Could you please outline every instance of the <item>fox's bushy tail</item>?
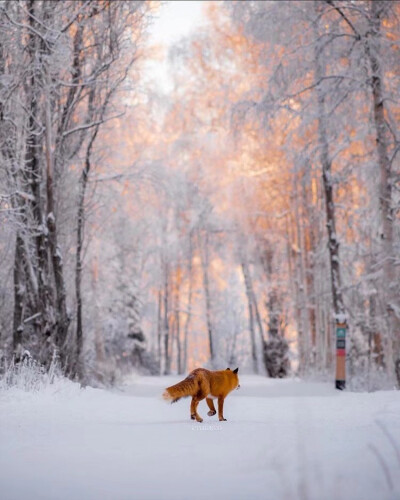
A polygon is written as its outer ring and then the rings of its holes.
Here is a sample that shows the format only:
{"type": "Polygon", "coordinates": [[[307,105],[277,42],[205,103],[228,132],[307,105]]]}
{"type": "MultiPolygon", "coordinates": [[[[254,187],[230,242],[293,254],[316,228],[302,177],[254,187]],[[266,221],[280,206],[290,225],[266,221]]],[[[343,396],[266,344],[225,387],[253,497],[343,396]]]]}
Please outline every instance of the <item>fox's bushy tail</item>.
{"type": "Polygon", "coordinates": [[[167,388],[166,389],[163,394],[163,398],[167,401],[171,401],[171,403],[175,403],[180,399],[186,397],[191,396],[195,394],[197,389],[197,384],[193,376],[189,375],[186,379],[174,385],[167,388]]]}

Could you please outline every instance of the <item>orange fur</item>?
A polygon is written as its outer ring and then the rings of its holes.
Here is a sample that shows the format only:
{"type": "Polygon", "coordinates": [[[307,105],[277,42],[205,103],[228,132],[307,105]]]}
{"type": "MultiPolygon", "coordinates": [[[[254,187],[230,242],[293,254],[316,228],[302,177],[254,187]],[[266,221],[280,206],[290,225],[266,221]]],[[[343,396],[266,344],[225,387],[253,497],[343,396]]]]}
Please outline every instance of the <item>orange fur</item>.
{"type": "Polygon", "coordinates": [[[209,416],[215,415],[216,411],[214,406],[213,399],[218,399],[218,415],[220,421],[225,421],[223,414],[223,408],[224,400],[231,391],[239,387],[238,369],[232,371],[229,369],[218,371],[211,371],[201,368],[197,368],[190,373],[185,379],[177,384],[167,388],[163,394],[164,399],[168,401],[175,402],[184,397],[192,396],[190,411],[191,409],[191,418],[196,420],[202,423],[202,418],[198,415],[197,410],[198,403],[205,398],[210,411],[208,413],[209,416]]]}

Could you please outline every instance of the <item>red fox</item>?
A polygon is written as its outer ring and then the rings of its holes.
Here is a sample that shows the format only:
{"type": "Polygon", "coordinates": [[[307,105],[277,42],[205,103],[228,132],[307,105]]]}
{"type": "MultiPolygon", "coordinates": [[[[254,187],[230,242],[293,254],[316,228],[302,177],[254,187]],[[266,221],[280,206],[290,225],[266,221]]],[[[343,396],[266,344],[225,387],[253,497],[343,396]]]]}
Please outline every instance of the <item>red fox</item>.
{"type": "Polygon", "coordinates": [[[233,390],[239,388],[238,368],[232,371],[228,368],[220,371],[211,371],[201,368],[197,368],[190,373],[185,379],[177,384],[167,388],[163,394],[164,399],[173,403],[184,397],[192,396],[190,408],[191,419],[202,423],[203,419],[197,414],[197,407],[200,401],[205,398],[209,409],[208,416],[212,416],[216,414],[213,399],[218,399],[218,411],[219,421],[226,421],[223,415],[224,398],[233,390]]]}

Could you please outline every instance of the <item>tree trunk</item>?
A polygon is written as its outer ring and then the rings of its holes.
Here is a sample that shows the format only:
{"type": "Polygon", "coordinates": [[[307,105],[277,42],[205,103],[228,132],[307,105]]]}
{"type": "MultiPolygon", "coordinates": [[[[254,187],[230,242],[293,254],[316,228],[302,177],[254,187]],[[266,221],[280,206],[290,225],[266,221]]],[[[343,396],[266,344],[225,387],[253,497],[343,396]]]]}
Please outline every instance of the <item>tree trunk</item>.
{"type": "Polygon", "coordinates": [[[254,315],[258,329],[261,344],[263,343],[264,339],[264,331],[262,323],[261,315],[259,309],[257,299],[252,285],[252,281],[250,279],[250,289],[252,297],[252,301],[254,310],[254,315]]]}
{"type": "Polygon", "coordinates": [[[14,305],[13,328],[13,351],[16,358],[19,356],[22,342],[22,336],[24,328],[23,319],[23,315],[25,299],[25,288],[23,278],[23,269],[22,265],[23,251],[23,242],[19,234],[17,232],[16,242],[14,264],[14,305]]]}
{"type": "Polygon", "coordinates": [[[252,288],[251,283],[251,279],[248,266],[243,258],[241,265],[245,284],[247,300],[248,304],[249,326],[249,330],[251,343],[251,352],[253,369],[254,373],[258,374],[258,362],[256,342],[255,336],[254,321],[253,298],[252,288]]]}
{"type": "MultiPolygon", "coordinates": [[[[324,90],[319,83],[316,88],[317,92],[318,112],[318,129],[319,151],[319,159],[322,170],[322,179],[325,197],[326,223],[328,238],[328,244],[331,275],[331,287],[334,312],[336,316],[345,312],[341,288],[341,275],[340,270],[339,247],[336,230],[336,224],[335,205],[333,195],[332,170],[332,165],[329,152],[329,143],[327,131],[327,119],[325,107],[325,97],[324,90]]],[[[323,60],[324,55],[321,43],[315,43],[315,80],[320,83],[325,75],[325,66],[323,60]]],[[[318,33],[316,33],[316,39],[318,39],[318,33]]],[[[319,10],[317,4],[317,12],[319,10]]]]}
{"type": "Polygon", "coordinates": [[[186,319],[184,330],[184,336],[183,359],[183,370],[185,373],[187,369],[188,351],[188,340],[189,330],[191,318],[192,299],[193,291],[192,261],[193,257],[193,250],[192,233],[190,233],[189,238],[189,245],[188,268],[189,287],[188,294],[188,299],[186,319]]]}
{"type": "Polygon", "coordinates": [[[159,372],[160,376],[162,373],[162,333],[163,329],[162,320],[162,307],[163,301],[162,292],[160,289],[158,292],[158,310],[157,333],[157,344],[158,354],[159,372]]]}
{"type": "Polygon", "coordinates": [[[67,372],[68,355],[66,343],[70,320],[67,309],[66,290],[63,267],[63,261],[58,242],[54,198],[52,140],[52,130],[50,104],[50,80],[47,73],[47,85],[45,103],[45,120],[46,128],[45,132],[46,154],[46,183],[47,205],[47,216],[48,238],[55,283],[56,297],[56,344],[58,348],[62,368],[67,372]]]}
{"type": "Polygon", "coordinates": [[[314,225],[315,221],[313,207],[311,206],[310,191],[312,183],[311,180],[311,166],[307,163],[302,183],[302,210],[305,222],[303,230],[304,234],[304,258],[305,270],[306,296],[308,315],[308,323],[310,331],[311,351],[309,360],[312,366],[316,367],[317,341],[316,318],[316,309],[315,292],[314,275],[315,271],[314,267],[315,253],[315,229],[314,225]]]}
{"type": "Polygon", "coordinates": [[[308,310],[308,304],[306,276],[304,234],[303,226],[300,223],[301,219],[301,215],[299,203],[301,197],[298,192],[299,176],[297,175],[294,179],[293,187],[295,193],[294,200],[295,226],[297,247],[296,260],[296,276],[298,295],[298,315],[301,326],[299,332],[299,372],[306,372],[311,358],[310,354],[310,330],[308,310]]]}
{"type": "MultiPolygon", "coordinates": [[[[317,20],[314,25],[315,44],[314,47],[315,76],[317,97],[318,123],[319,158],[322,171],[322,179],[325,197],[326,223],[328,238],[328,243],[331,278],[331,287],[337,339],[336,348],[336,368],[335,387],[341,390],[345,388],[346,372],[346,352],[345,348],[346,322],[346,316],[342,293],[339,251],[339,242],[337,237],[336,226],[335,204],[333,195],[332,164],[329,151],[328,127],[325,105],[325,95],[323,87],[323,79],[326,75],[325,58],[323,51],[324,46],[318,31],[317,20]]],[[[316,14],[319,16],[320,5],[317,0],[314,5],[316,14]]]]}
{"type": "Polygon", "coordinates": [[[38,313],[40,313],[40,349],[39,358],[45,364],[50,357],[48,340],[54,330],[55,319],[49,280],[47,222],[44,216],[45,209],[42,205],[43,201],[41,189],[43,174],[40,162],[40,153],[42,149],[41,139],[43,135],[37,123],[37,118],[39,111],[40,94],[39,89],[39,77],[37,66],[37,55],[39,51],[39,42],[35,32],[36,27],[35,14],[35,0],[30,0],[28,4],[28,24],[31,28],[28,35],[28,52],[30,60],[30,74],[29,83],[26,87],[28,114],[27,132],[25,158],[26,174],[26,182],[30,187],[32,195],[30,202],[35,235],[34,239],[36,247],[36,272],[38,287],[38,313]]]}
{"type": "MultiPolygon", "coordinates": [[[[81,289],[83,264],[82,260],[82,256],[84,237],[85,213],[85,200],[86,192],[91,166],[91,158],[92,150],[98,131],[98,126],[91,136],[86,149],[85,162],[79,181],[78,209],[77,220],[77,246],[76,255],[75,278],[76,308],[77,306],[76,333],[76,359],[74,360],[75,368],[75,375],[82,379],[83,377],[83,362],[82,358],[83,344],[83,301],[81,289]]],[[[91,116],[95,94],[95,88],[93,87],[90,92],[89,96],[88,111],[89,116],[91,116]]]]}
{"type": "Polygon", "coordinates": [[[81,360],[83,348],[83,322],[82,317],[83,307],[82,292],[81,288],[82,280],[82,271],[83,267],[82,262],[82,256],[84,232],[84,210],[85,196],[88,174],[90,167],[90,162],[87,158],[79,183],[78,213],[77,226],[77,241],[76,258],[75,275],[76,311],[76,346],[75,373],[80,379],[83,375],[82,370],[82,360],[81,360]]]}
{"type": "Polygon", "coordinates": [[[235,328],[233,334],[232,343],[230,347],[229,355],[228,356],[228,360],[229,366],[233,366],[236,362],[236,354],[235,356],[236,351],[236,347],[237,339],[239,332],[237,327],[235,324],[235,328]]]}
{"type": "Polygon", "coordinates": [[[164,266],[164,326],[163,330],[164,336],[164,355],[165,359],[164,368],[164,375],[169,375],[171,372],[171,365],[170,342],[169,311],[169,267],[166,263],[164,266]]]}
{"type": "Polygon", "coordinates": [[[183,359],[182,354],[181,332],[180,315],[180,275],[179,277],[180,270],[180,266],[178,262],[176,274],[175,300],[174,308],[175,310],[174,318],[175,316],[175,332],[177,352],[177,369],[179,375],[183,373],[182,363],[183,359]]]}
{"type": "Polygon", "coordinates": [[[200,242],[200,248],[203,247],[203,251],[201,257],[203,276],[203,283],[205,299],[206,311],[206,320],[208,336],[211,365],[213,365],[215,360],[215,353],[213,341],[213,329],[211,315],[211,299],[209,281],[209,237],[207,231],[205,231],[204,239],[204,243],[200,242]]]}
{"type": "MultiPolygon", "coordinates": [[[[387,318],[388,330],[385,340],[377,338],[378,332],[375,333],[374,339],[378,359],[382,360],[385,345],[388,358],[388,370],[392,373],[394,365],[400,357],[400,334],[395,331],[399,329],[399,322],[394,312],[393,304],[398,293],[397,287],[396,270],[394,263],[393,238],[393,221],[392,188],[393,184],[392,163],[390,159],[389,150],[390,145],[389,132],[385,116],[385,95],[383,70],[381,66],[381,25],[387,3],[375,0],[370,2],[370,23],[365,46],[371,69],[371,85],[374,122],[376,134],[375,139],[380,176],[379,189],[379,202],[381,221],[381,233],[382,247],[381,258],[383,262],[383,278],[382,283],[384,303],[383,315],[387,318]]],[[[397,381],[400,387],[400,380],[397,381]]]]}

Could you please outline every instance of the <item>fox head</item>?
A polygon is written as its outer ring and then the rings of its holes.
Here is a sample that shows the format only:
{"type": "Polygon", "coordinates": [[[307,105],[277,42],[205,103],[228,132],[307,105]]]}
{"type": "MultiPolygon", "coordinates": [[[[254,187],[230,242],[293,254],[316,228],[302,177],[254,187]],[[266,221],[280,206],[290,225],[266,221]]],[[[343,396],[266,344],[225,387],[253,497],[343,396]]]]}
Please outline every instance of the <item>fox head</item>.
{"type": "Polygon", "coordinates": [[[239,368],[234,369],[232,372],[229,367],[225,370],[229,372],[230,379],[233,387],[231,388],[235,389],[239,389],[240,387],[238,375],[239,368]]]}

